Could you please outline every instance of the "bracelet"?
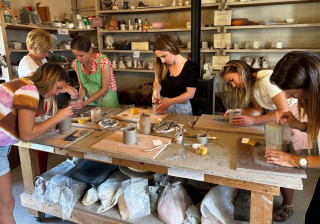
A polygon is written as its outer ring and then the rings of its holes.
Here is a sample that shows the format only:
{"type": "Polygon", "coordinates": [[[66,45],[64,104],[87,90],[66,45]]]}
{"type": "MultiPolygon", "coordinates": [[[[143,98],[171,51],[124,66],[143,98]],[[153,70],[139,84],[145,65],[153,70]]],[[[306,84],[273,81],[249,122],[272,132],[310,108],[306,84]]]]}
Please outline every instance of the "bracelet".
{"type": "Polygon", "coordinates": [[[301,167],[300,167],[295,163],[293,159],[290,161],[292,161],[296,168],[297,168],[301,169],[301,167]]]}
{"type": "Polygon", "coordinates": [[[306,122],[304,122],[306,125],[304,129],[300,131],[302,132],[306,132],[308,128],[308,123],[306,122]]]}

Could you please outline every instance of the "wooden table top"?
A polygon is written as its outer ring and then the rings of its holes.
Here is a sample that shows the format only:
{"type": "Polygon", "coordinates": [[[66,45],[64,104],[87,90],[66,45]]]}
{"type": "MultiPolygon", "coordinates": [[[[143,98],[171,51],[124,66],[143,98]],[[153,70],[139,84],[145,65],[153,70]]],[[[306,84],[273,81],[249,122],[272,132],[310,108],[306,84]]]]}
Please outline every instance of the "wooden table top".
{"type": "MultiPolygon", "coordinates": [[[[111,157],[112,161],[116,159],[139,162],[135,166],[146,164],[167,169],[167,173],[173,175],[179,175],[179,170],[188,178],[201,180],[201,176],[206,175],[222,178],[226,178],[231,181],[234,180],[240,183],[244,183],[249,182],[253,184],[271,185],[271,186],[291,188],[293,189],[302,190],[303,186],[301,178],[288,177],[241,171],[236,171],[236,156],[239,145],[239,139],[243,137],[251,137],[245,134],[238,134],[217,132],[209,131],[208,134],[218,138],[218,140],[210,140],[207,146],[208,152],[206,155],[202,156],[195,153],[191,146],[180,145],[173,143],[165,149],[154,159],[148,159],[142,158],[137,155],[125,155],[117,153],[105,153],[91,149],[90,147],[112,133],[105,133],[98,137],[99,131],[95,131],[94,133],[75,143],[68,147],[67,151],[79,152],[87,155],[94,154],[98,155],[100,162],[105,157],[111,157]],[[184,152],[186,159],[181,158],[181,152],[184,152]]],[[[193,129],[188,125],[188,121],[192,123],[195,116],[171,114],[165,120],[173,120],[184,125],[186,131],[185,136],[194,136],[202,131],[193,129]]],[[[106,111],[110,111],[103,117],[106,118],[119,113],[121,109],[102,108],[102,114],[106,111]]],[[[175,132],[164,134],[158,134],[152,131],[150,135],[157,135],[165,137],[173,138],[175,132]]],[[[197,139],[184,137],[183,143],[191,144],[196,143],[197,139]]],[[[260,139],[264,138],[260,136],[252,136],[251,138],[260,139]]],[[[54,148],[59,146],[52,145],[54,148]]],[[[35,143],[41,144],[40,141],[35,143]]],[[[107,160],[104,162],[111,162],[107,160]]]]}

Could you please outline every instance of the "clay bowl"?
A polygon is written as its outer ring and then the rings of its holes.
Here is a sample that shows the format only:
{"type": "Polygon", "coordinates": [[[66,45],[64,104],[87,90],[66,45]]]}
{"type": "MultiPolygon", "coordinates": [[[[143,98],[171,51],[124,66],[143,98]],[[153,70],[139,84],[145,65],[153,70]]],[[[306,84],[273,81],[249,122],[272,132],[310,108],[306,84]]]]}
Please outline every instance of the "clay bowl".
{"type": "Polygon", "coordinates": [[[162,22],[156,22],[152,23],[152,28],[155,29],[162,29],[164,27],[164,23],[162,22]]]}

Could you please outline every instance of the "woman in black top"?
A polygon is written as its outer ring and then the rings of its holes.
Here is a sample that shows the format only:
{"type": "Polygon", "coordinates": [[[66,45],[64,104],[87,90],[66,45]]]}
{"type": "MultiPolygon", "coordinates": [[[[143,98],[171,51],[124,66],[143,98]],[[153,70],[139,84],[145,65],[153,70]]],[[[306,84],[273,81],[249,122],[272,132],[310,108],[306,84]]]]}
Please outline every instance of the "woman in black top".
{"type": "Polygon", "coordinates": [[[154,45],[154,51],[156,56],[155,61],[155,80],[153,84],[153,89],[152,102],[158,105],[155,110],[158,114],[167,111],[177,114],[192,114],[192,108],[189,100],[193,98],[196,91],[198,72],[197,65],[183,57],[176,42],[171,36],[165,34],[160,36],[159,36],[154,45]]]}

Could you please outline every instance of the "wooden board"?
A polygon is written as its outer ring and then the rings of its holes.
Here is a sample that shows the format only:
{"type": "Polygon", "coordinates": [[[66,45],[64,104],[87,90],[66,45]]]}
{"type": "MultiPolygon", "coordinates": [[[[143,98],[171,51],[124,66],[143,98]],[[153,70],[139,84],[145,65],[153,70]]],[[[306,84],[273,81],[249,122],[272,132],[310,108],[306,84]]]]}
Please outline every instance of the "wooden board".
{"type": "Polygon", "coordinates": [[[89,135],[94,131],[93,129],[81,128],[76,128],[72,127],[70,132],[68,134],[64,134],[64,135],[59,134],[59,130],[53,131],[55,132],[49,132],[42,135],[36,138],[31,141],[32,143],[36,143],[40,144],[53,146],[56,147],[66,148],[78,141],[89,135]],[[79,136],[78,138],[73,141],[65,141],[64,138],[65,138],[73,132],[75,131],[78,130],[78,132],[73,136],[79,136]],[[84,130],[87,130],[88,132],[86,135],[80,136],[80,132],[84,130]]]}
{"type": "Polygon", "coordinates": [[[110,153],[115,152],[122,154],[139,156],[140,158],[153,159],[166,147],[159,148],[155,150],[149,152],[145,152],[145,150],[151,149],[155,147],[152,140],[161,140],[163,144],[168,144],[172,140],[169,138],[149,135],[137,134],[137,143],[132,145],[127,145],[123,143],[123,132],[118,131],[91,146],[91,150],[92,149],[110,153]]]}
{"type": "Polygon", "coordinates": [[[165,113],[161,115],[155,115],[152,113],[152,109],[148,109],[138,108],[138,113],[133,115],[131,113],[131,109],[133,108],[129,108],[124,111],[123,111],[116,115],[112,116],[112,118],[124,121],[135,122],[139,121],[140,119],[140,115],[143,113],[152,115],[151,116],[151,124],[159,124],[167,117],[169,113],[165,113]]]}
{"type": "Polygon", "coordinates": [[[240,127],[234,126],[230,124],[226,121],[218,121],[213,119],[216,118],[221,119],[225,118],[223,116],[215,115],[202,114],[196,123],[194,127],[195,129],[208,130],[225,132],[232,133],[240,133],[254,135],[264,135],[264,125],[255,125],[244,127],[240,127]]]}
{"type": "Polygon", "coordinates": [[[305,171],[302,169],[286,167],[270,164],[266,163],[264,158],[266,145],[260,145],[253,147],[249,145],[241,143],[241,140],[239,140],[239,145],[237,153],[236,166],[236,170],[243,171],[260,173],[276,175],[290,177],[303,178],[307,178],[305,171]]]}

